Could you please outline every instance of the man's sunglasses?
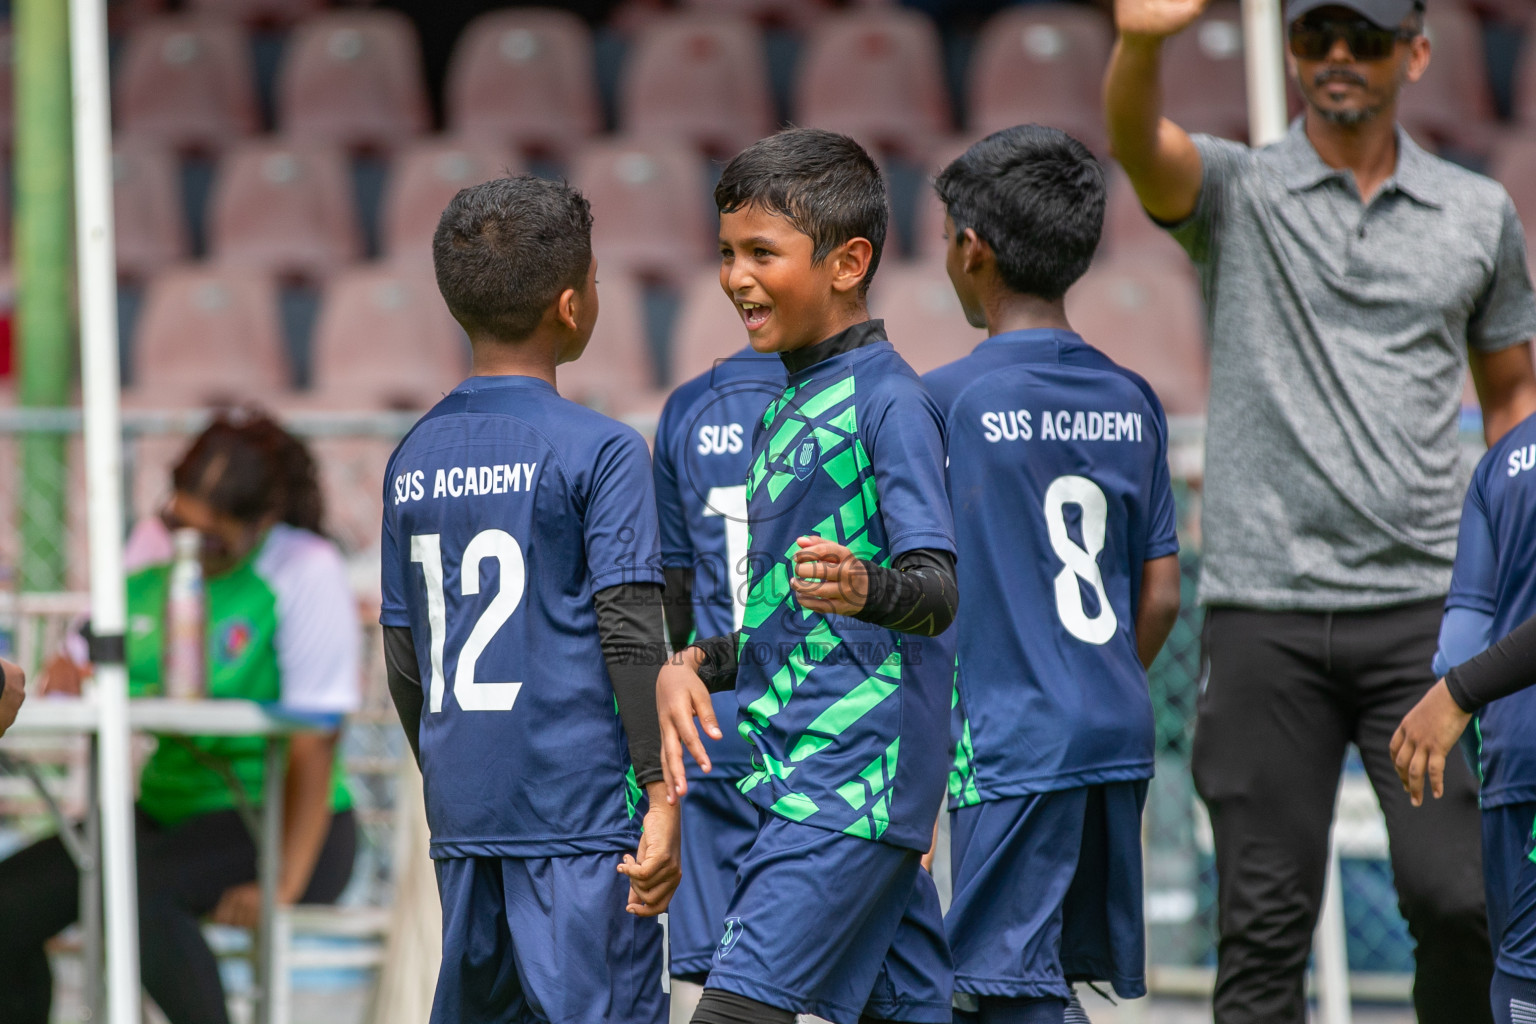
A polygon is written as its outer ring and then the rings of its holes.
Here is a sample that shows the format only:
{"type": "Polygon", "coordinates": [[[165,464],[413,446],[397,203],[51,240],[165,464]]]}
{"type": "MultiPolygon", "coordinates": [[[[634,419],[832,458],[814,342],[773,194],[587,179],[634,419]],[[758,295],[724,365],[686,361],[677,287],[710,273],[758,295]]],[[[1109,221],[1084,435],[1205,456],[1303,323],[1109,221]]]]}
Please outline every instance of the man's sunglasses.
{"type": "Polygon", "coordinates": [[[1352,56],[1358,61],[1373,61],[1383,59],[1391,55],[1397,42],[1410,40],[1418,34],[1415,30],[1400,28],[1383,28],[1365,20],[1324,20],[1314,21],[1302,20],[1290,25],[1289,36],[1290,50],[1297,59],[1315,61],[1326,59],[1336,40],[1342,39],[1352,56]]]}

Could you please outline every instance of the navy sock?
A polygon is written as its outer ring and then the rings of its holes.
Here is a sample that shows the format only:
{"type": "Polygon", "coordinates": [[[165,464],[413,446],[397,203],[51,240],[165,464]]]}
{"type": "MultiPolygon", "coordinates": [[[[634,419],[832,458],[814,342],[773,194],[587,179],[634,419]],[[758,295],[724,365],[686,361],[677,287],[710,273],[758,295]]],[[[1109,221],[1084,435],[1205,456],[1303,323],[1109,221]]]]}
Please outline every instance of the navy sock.
{"type": "Polygon", "coordinates": [[[1536,980],[1517,977],[1496,969],[1490,991],[1493,1015],[1496,1024],[1536,1024],[1536,980]]]}
{"type": "Polygon", "coordinates": [[[979,1001],[980,1009],[978,1016],[980,1024],[1063,1024],[1067,1005],[1067,1001],[1056,997],[1021,999],[993,997],[981,997],[979,1001]]]}

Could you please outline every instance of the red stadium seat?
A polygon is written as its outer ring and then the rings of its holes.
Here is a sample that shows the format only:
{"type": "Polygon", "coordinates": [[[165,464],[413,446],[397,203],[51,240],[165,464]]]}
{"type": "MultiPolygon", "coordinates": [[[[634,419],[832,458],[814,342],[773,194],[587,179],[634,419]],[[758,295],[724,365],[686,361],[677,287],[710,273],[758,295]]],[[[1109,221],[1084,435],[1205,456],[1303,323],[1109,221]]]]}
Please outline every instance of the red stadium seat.
{"type": "Polygon", "coordinates": [[[1189,132],[1202,132],[1239,140],[1247,139],[1248,121],[1242,26],[1239,4],[1222,1],[1213,5],[1191,28],[1173,37],[1166,46],[1163,62],[1164,105],[1167,116],[1189,132]]]}
{"type": "MultiPolygon", "coordinates": [[[[932,185],[933,181],[946,166],[965,152],[981,135],[968,135],[946,138],[934,145],[924,165],[925,177],[915,202],[915,211],[911,228],[914,237],[908,240],[913,257],[919,260],[943,260],[945,249],[945,211],[932,185]]],[[[894,251],[888,238],[885,255],[892,255],[894,251]]]]}
{"type": "Polygon", "coordinates": [[[190,254],[190,243],[180,198],[178,168],[174,155],[157,147],[129,144],[118,146],[113,159],[115,242],[119,275],[144,280],[169,265],[185,260],[190,254]]]}
{"type": "Polygon", "coordinates": [[[1132,258],[1163,262],[1194,272],[1183,250],[1164,229],[1155,224],[1142,206],[1127,175],[1117,163],[1105,164],[1108,189],[1104,230],[1098,255],[1117,260],[1132,258]]]}
{"type": "Polygon", "coordinates": [[[1430,65],[1420,82],[1406,85],[1399,106],[1399,119],[1416,141],[1430,149],[1450,148],[1472,153],[1486,153],[1493,140],[1495,116],[1481,30],[1475,15],[1443,2],[1428,10],[1426,28],[1433,52],[1430,65]]]}
{"type": "Polygon", "coordinates": [[[211,202],[210,243],[211,252],[226,262],[286,275],[313,278],[324,277],[361,257],[362,248],[346,163],[339,151],[329,148],[290,146],[280,142],[251,142],[233,149],[223,162],[211,202]]]}
{"type": "Polygon", "coordinates": [[[722,290],[718,271],[701,271],[686,289],[673,338],[670,363],[673,385],[679,384],[708,370],[719,361],[733,355],[748,344],[748,335],[736,307],[722,290]]]}
{"type": "Polygon", "coordinates": [[[969,75],[969,124],[977,138],[1019,123],[1041,123],[1064,129],[1100,155],[1108,151],[1099,92],[1110,50],[1112,30],[1107,18],[1092,8],[1064,3],[1009,8],[990,19],[980,32],[969,75]]]}
{"type": "Polygon", "coordinates": [[[197,265],[171,269],[155,277],[148,290],[133,347],[133,386],[125,397],[140,405],[191,407],[250,400],[271,401],[292,387],[292,373],[279,326],[276,285],[270,278],[247,270],[197,265]]]}
{"type": "Polygon", "coordinates": [[[715,13],[747,18],[766,26],[784,27],[800,31],[808,30],[831,6],[823,0],[683,0],[684,7],[710,11],[715,13]]]}
{"type": "Polygon", "coordinates": [[[1160,260],[1110,260],[1095,266],[1067,293],[1067,318],[1084,339],[1117,362],[1143,376],[1155,390],[1170,416],[1204,414],[1208,389],[1208,371],[1202,307],[1196,283],[1184,269],[1160,260]]]}
{"type": "Polygon", "coordinates": [[[795,85],[795,112],[798,123],[843,132],[876,149],[921,156],[935,139],[951,131],[951,117],[944,82],[940,41],[934,25],[920,13],[900,8],[865,8],[833,14],[820,21],[805,47],[795,85]]]}
{"type": "Polygon", "coordinates": [[[464,378],[468,371],[468,345],[463,333],[450,316],[430,274],[369,265],[338,274],[327,286],[312,345],[312,400],[329,408],[427,409],[464,378]]]}
{"type": "Polygon", "coordinates": [[[327,0],[188,0],[189,9],[252,25],[266,25],[287,26],[319,13],[327,7],[327,0]]]}
{"type": "Polygon", "coordinates": [[[582,357],[557,368],[557,387],[562,396],[613,416],[619,416],[653,405],[656,398],[656,376],[645,338],[641,291],[633,279],[617,272],[605,272],[600,268],[600,313],[594,334],[582,357]]]}
{"type": "Polygon", "coordinates": [[[593,245],[599,261],[600,278],[605,269],[636,273],[652,279],[684,284],[712,253],[716,227],[707,215],[707,186],[701,160],[691,150],[619,140],[592,144],[577,157],[571,180],[589,199],[593,212],[593,245]]]}
{"type": "Polygon", "coordinates": [[[421,142],[395,157],[383,205],[382,248],[388,257],[431,267],[431,240],[445,206],[464,188],[503,176],[522,172],[521,161],[499,146],[458,139],[437,139],[421,142]]]}
{"type": "Polygon", "coordinates": [[[926,260],[921,262],[882,264],[871,284],[870,303],[872,315],[884,319],[888,336],[896,349],[917,373],[925,373],[970,353],[985,337],[985,331],[969,326],[941,261],[926,260]]]}
{"type": "Polygon", "coordinates": [[[773,130],[773,112],[760,33],[750,21],[707,14],[682,14],[653,21],[637,38],[627,59],[625,78],[620,92],[623,130],[636,137],[678,139],[725,160],[773,130]]]}
{"type": "Polygon", "coordinates": [[[414,27],[404,15],[388,10],[333,12],[300,23],[288,43],[278,83],[279,126],[293,138],[331,143],[351,148],[393,149],[427,130],[430,122],[419,43],[414,27]]]}
{"type": "Polygon", "coordinates": [[[575,14],[555,9],[520,9],[494,12],[480,16],[467,27],[456,44],[447,72],[446,101],[449,128],[458,134],[543,155],[567,156],[602,128],[590,34],[585,24],[575,14]]]}
{"type": "Polygon", "coordinates": [[[119,130],[180,148],[217,148],[258,131],[259,121],[252,60],[244,32],[233,23],[190,15],[172,15],[148,21],[132,32],[124,46],[114,91],[119,130]]]}
{"type": "Polygon", "coordinates": [[[1536,136],[1512,136],[1501,140],[1494,150],[1488,167],[1490,175],[1503,184],[1512,197],[1529,241],[1536,241],[1536,136]]]}

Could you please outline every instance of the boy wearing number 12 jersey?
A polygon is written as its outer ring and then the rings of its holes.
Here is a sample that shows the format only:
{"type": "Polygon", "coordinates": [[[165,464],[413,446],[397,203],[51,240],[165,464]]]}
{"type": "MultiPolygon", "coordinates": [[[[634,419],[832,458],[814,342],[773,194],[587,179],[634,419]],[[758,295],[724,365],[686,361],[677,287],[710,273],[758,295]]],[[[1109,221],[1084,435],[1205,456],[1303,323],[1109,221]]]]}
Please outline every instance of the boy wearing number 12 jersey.
{"type": "Polygon", "coordinates": [[[956,972],[956,1018],[992,1024],[1060,1024],[1074,999],[1071,982],[1106,980],[1126,999],[1145,994],[1140,816],[1153,764],[1153,718],[1144,669],[1161,647],[1177,614],[1179,589],[1175,511],[1168,475],[1165,419],[1149,385],[1086,344],[1066,323],[1062,297],[1089,265],[1101,230],[1105,191],[1100,167],[1082,145],[1056,129],[1021,125],[989,136],[952,163],[935,182],[947,212],[946,268],[970,322],[990,334],[970,355],[924,376],[946,417],[949,484],[958,540],[961,594],[954,767],[951,779],[953,900],[946,921],[956,972]]]}
{"type": "Polygon", "coordinates": [[[583,1024],[616,1021],[662,1024],[666,1015],[659,921],[678,879],[676,808],[663,798],[653,678],[662,656],[659,553],[648,453],[635,431],[558,396],[555,365],[581,356],[598,314],[587,201],[565,185],[525,177],[493,181],[460,192],[444,212],[432,246],[439,288],[473,345],[474,373],[424,416],[395,450],[387,470],[382,550],[383,622],[390,690],[423,772],[426,808],[443,911],[443,958],[431,1016],[434,1024],[468,1022],[583,1024]]]}

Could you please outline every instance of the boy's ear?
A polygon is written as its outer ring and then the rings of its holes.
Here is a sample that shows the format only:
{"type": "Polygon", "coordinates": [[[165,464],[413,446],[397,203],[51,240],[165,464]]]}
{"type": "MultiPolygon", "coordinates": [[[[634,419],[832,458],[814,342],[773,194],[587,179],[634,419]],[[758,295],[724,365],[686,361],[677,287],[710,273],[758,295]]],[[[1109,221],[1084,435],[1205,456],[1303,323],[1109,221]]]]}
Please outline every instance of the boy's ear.
{"type": "Polygon", "coordinates": [[[579,330],[579,315],[581,311],[582,298],[577,290],[568,288],[562,291],[556,300],[554,308],[557,321],[563,326],[572,331],[579,330]]]}
{"type": "Polygon", "coordinates": [[[973,228],[965,228],[956,241],[960,250],[962,270],[968,274],[973,274],[995,260],[995,255],[989,243],[980,237],[973,228]]]}
{"type": "Polygon", "coordinates": [[[868,239],[857,237],[842,244],[827,257],[832,265],[832,285],[835,291],[842,292],[857,291],[867,275],[873,258],[873,245],[868,239]]]}

